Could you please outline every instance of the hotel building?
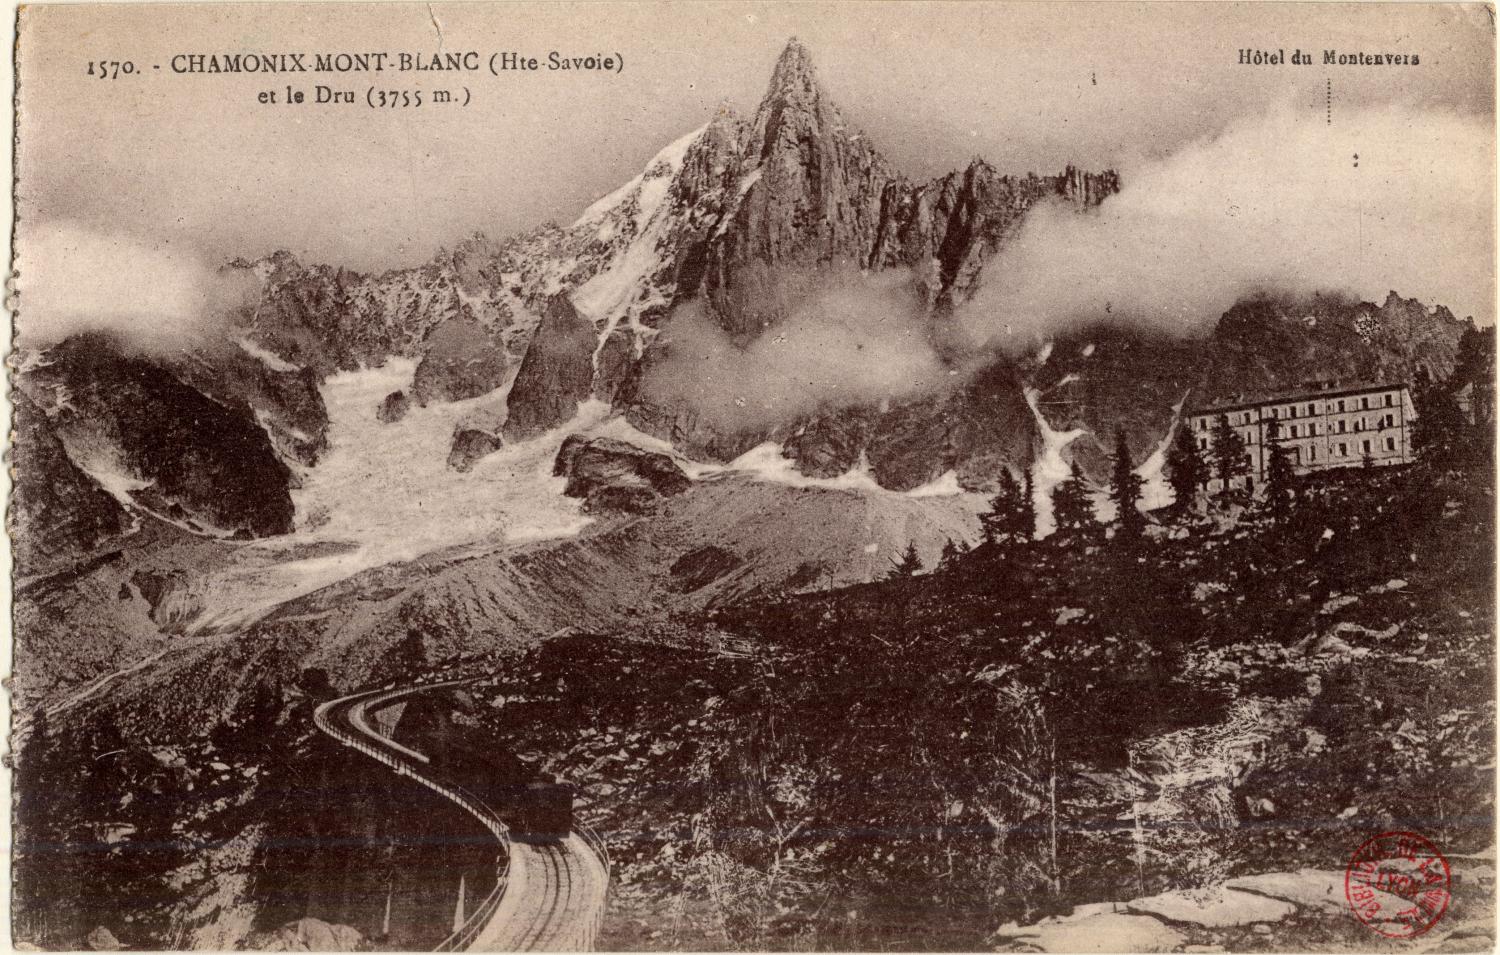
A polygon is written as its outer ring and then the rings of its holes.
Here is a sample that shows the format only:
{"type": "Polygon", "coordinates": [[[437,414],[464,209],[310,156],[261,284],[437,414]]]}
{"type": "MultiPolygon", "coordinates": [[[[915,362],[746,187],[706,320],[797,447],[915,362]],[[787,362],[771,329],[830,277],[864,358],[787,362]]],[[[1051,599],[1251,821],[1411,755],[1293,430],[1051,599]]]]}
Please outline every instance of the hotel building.
{"type": "MultiPolygon", "coordinates": [[[[1350,387],[1331,382],[1308,387],[1303,391],[1252,401],[1231,401],[1188,410],[1184,416],[1212,474],[1213,433],[1221,414],[1244,440],[1250,461],[1250,472],[1233,483],[1253,489],[1264,480],[1270,457],[1267,439],[1267,422],[1277,420],[1280,441],[1289,453],[1295,473],[1362,465],[1366,459],[1378,466],[1411,462],[1411,426],[1415,413],[1407,384],[1372,384],[1350,387]]],[[[1220,482],[1216,476],[1206,485],[1210,491],[1220,490],[1220,482]]]]}

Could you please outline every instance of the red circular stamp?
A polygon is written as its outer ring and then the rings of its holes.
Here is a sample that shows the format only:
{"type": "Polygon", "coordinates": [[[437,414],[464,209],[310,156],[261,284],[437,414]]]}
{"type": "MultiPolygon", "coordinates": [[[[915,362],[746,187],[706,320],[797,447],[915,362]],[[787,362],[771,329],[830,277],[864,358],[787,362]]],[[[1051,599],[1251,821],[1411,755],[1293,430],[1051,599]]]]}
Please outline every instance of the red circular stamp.
{"type": "Polygon", "coordinates": [[[1448,862],[1431,841],[1413,832],[1387,832],[1369,839],[1354,852],[1346,871],[1346,898],[1357,918],[1379,934],[1394,939],[1414,939],[1430,930],[1443,916],[1449,906],[1451,880],[1448,862]]]}

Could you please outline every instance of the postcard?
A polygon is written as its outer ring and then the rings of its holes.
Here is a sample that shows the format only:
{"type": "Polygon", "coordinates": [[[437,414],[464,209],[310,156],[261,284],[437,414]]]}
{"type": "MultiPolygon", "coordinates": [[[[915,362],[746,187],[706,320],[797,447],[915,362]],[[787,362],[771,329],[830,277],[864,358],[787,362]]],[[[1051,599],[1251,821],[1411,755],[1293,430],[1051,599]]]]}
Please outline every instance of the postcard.
{"type": "Polygon", "coordinates": [[[1495,26],[1493,6],[1431,3],[29,3],[18,11],[10,401],[12,943],[17,950],[526,951],[1482,952],[1495,947],[1495,26]]]}

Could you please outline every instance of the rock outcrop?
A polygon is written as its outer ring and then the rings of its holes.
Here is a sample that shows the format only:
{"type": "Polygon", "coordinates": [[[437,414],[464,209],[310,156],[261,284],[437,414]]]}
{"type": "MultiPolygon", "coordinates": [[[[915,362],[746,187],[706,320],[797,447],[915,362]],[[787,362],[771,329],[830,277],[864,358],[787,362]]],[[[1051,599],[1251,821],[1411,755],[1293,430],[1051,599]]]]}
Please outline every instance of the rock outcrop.
{"type": "Polygon", "coordinates": [[[246,538],[286,533],[292,529],[291,473],[249,406],[222,404],[178,379],[169,369],[146,357],[129,354],[117,341],[102,335],[78,335],[47,351],[46,361],[19,377],[18,386],[44,414],[73,465],[116,498],[198,533],[246,538]]]}
{"type": "Polygon", "coordinates": [[[1100,480],[1106,474],[1114,430],[1124,429],[1134,458],[1142,462],[1165,436],[1178,403],[1197,406],[1241,398],[1252,399],[1306,388],[1317,382],[1412,382],[1420,372],[1441,380],[1453,369],[1459,338],[1470,325],[1440,306],[1431,308],[1391,292],[1381,306],[1340,295],[1291,296],[1262,294],[1245,298],[1225,312],[1207,335],[1184,338],[1121,315],[1111,321],[1082,325],[1057,337],[1046,365],[1034,373],[1034,384],[1048,396],[1044,410],[1051,425],[1060,430],[1080,427],[1088,433],[1069,449],[1090,476],[1100,480]]]}
{"type": "Polygon", "coordinates": [[[71,461],[43,411],[19,388],[12,391],[15,413],[12,459],[14,483],[10,517],[10,528],[18,574],[22,577],[42,573],[71,559],[91,554],[127,532],[133,522],[120,503],[71,461]]]}
{"type": "Polygon", "coordinates": [[[594,326],[574,306],[567,296],[559,295],[551,300],[532,340],[510,392],[508,403],[509,414],[503,431],[506,441],[526,440],[566,422],[574,416],[581,402],[590,396],[593,384],[593,354],[597,342],[594,326]]]}
{"type": "Polygon", "coordinates": [[[377,419],[384,423],[394,423],[400,421],[410,411],[411,399],[403,390],[398,390],[387,395],[377,410],[377,419]]]}
{"type": "Polygon", "coordinates": [[[499,388],[505,381],[508,364],[504,341],[466,313],[435,326],[424,343],[422,359],[416,370],[411,393],[419,406],[474,398],[499,388]]]}
{"type": "Polygon", "coordinates": [[[859,265],[873,242],[878,226],[882,191],[890,176],[882,157],[862,134],[850,128],[815,76],[808,50],[795,38],[790,41],[777,61],[768,90],[750,124],[739,181],[739,200],[708,245],[704,286],[724,327],[737,336],[752,336],[780,318],[763,293],[779,266],[847,261],[859,265]]]}
{"type": "Polygon", "coordinates": [[[691,486],[691,480],[669,455],[644,450],[625,442],[607,438],[590,439],[574,434],[566,439],[559,450],[554,466],[554,474],[567,477],[566,495],[585,499],[585,509],[634,513],[646,513],[653,509],[660,499],[682,493],[691,486]]]}

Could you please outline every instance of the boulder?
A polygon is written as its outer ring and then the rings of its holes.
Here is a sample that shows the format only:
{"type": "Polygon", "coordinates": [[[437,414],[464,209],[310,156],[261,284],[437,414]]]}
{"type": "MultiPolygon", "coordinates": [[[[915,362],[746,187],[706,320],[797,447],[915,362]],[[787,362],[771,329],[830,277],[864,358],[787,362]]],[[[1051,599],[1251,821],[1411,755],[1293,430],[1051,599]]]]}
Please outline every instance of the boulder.
{"type": "Polygon", "coordinates": [[[84,941],[85,948],[90,951],[118,951],[124,948],[123,944],[117,939],[109,929],[103,926],[99,926],[88,933],[84,941]]]}
{"type": "Polygon", "coordinates": [[[647,451],[622,441],[608,438],[589,439],[574,435],[565,440],[558,453],[554,466],[554,474],[567,477],[565,495],[584,499],[586,510],[644,513],[653,509],[660,499],[681,493],[691,485],[691,480],[668,454],[647,451]]]}
{"type": "Polygon", "coordinates": [[[459,426],[453,434],[452,445],[447,461],[449,467],[461,472],[468,472],[478,460],[500,449],[504,443],[502,438],[499,434],[482,429],[459,426]]]}
{"type": "Polygon", "coordinates": [[[253,950],[275,952],[350,952],[358,950],[364,939],[356,929],[344,924],[332,924],[314,917],[305,917],[285,924],[273,932],[253,940],[250,946],[253,950]]]}
{"type": "Polygon", "coordinates": [[[410,397],[403,391],[399,390],[389,394],[382,402],[377,412],[377,419],[384,423],[393,423],[401,420],[408,412],[411,402],[410,397]]]}

